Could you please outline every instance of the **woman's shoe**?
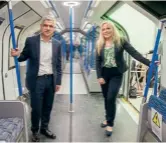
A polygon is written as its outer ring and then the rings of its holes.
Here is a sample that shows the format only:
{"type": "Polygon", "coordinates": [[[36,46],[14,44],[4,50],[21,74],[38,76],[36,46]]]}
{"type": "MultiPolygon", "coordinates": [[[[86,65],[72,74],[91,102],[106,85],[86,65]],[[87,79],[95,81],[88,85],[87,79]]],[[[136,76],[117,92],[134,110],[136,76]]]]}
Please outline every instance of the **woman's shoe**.
{"type": "Polygon", "coordinates": [[[101,123],[101,127],[103,128],[107,127],[107,121],[106,120],[101,123]]]}
{"type": "Polygon", "coordinates": [[[107,126],[106,131],[105,132],[107,136],[111,136],[113,131],[112,128],[113,127],[107,126]]]}

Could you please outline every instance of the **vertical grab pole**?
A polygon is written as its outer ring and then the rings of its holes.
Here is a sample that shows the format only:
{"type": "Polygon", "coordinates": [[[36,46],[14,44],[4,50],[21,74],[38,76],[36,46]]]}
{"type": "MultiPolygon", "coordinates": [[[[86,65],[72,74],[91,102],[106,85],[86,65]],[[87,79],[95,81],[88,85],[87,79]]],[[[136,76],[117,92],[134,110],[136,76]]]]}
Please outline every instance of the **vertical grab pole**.
{"type": "MultiPolygon", "coordinates": [[[[155,80],[154,85],[154,95],[157,96],[158,88],[158,66],[156,64],[155,71],[155,77],[154,82],[155,80]]],[[[156,55],[156,61],[158,61],[158,55],[156,55]]]]}
{"type": "Polygon", "coordinates": [[[91,68],[94,68],[94,55],[95,41],[95,27],[93,25],[92,32],[92,49],[91,54],[92,52],[91,59],[91,68]]]}
{"type": "Polygon", "coordinates": [[[87,70],[87,55],[88,43],[88,37],[87,39],[88,35],[87,33],[86,35],[86,42],[85,55],[85,63],[84,61],[85,67],[86,72],[87,70]]]}
{"type": "Polygon", "coordinates": [[[73,112],[73,74],[72,76],[73,70],[73,58],[72,60],[73,56],[73,48],[72,33],[72,10],[73,10],[71,6],[70,9],[70,107],[69,112],[73,112]]]}
{"type": "Polygon", "coordinates": [[[89,54],[88,56],[89,52],[89,47],[90,41],[89,43],[90,38],[89,33],[88,31],[87,38],[87,42],[86,55],[86,73],[88,71],[88,67],[89,61],[88,62],[89,58],[89,54]]]}
{"type": "Polygon", "coordinates": [[[150,84],[150,79],[151,81],[152,74],[154,67],[155,62],[157,54],[158,48],[159,43],[162,29],[163,28],[163,24],[161,21],[161,24],[158,30],[155,44],[152,58],[151,64],[149,68],[147,79],[147,81],[144,93],[144,97],[142,101],[142,103],[145,103],[147,98],[149,88],[150,84]]]}
{"type": "MultiPolygon", "coordinates": [[[[14,28],[13,17],[12,8],[12,4],[10,0],[8,3],[8,11],[9,15],[10,27],[12,40],[12,44],[14,49],[18,48],[17,47],[15,37],[14,28]]],[[[20,75],[19,64],[17,58],[18,57],[14,57],[15,64],[16,68],[17,82],[18,86],[19,96],[22,96],[22,88],[20,75]]]]}

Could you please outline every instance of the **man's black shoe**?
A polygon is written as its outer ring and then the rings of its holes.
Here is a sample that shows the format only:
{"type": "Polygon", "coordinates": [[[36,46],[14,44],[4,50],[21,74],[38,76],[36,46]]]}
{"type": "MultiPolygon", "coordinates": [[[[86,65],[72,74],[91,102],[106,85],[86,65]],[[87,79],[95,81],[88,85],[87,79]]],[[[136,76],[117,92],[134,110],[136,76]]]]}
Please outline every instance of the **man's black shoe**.
{"type": "Polygon", "coordinates": [[[32,140],[31,138],[32,142],[40,142],[40,138],[38,133],[33,133],[32,136],[32,140]]]}
{"type": "Polygon", "coordinates": [[[56,135],[51,132],[50,130],[46,129],[41,129],[40,133],[51,139],[56,139],[56,135]]]}

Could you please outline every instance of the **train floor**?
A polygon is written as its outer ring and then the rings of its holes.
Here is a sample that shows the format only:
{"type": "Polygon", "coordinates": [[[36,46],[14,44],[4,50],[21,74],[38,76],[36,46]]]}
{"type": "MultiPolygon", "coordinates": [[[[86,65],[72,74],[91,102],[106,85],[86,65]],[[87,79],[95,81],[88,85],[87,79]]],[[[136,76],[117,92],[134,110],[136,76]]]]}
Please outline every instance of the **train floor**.
{"type": "Polygon", "coordinates": [[[56,134],[57,138],[54,140],[49,139],[41,135],[41,142],[135,142],[137,133],[137,125],[135,121],[131,117],[124,107],[121,105],[119,100],[117,100],[117,110],[115,122],[115,125],[113,129],[113,133],[111,137],[107,137],[105,134],[105,129],[101,128],[100,124],[104,119],[104,102],[103,97],[99,94],[88,94],[86,87],[85,82],[81,73],[79,63],[75,62],[73,65],[73,107],[74,113],[69,112],[70,98],[69,89],[70,85],[69,78],[70,77],[69,70],[70,65],[67,63],[63,73],[62,86],[61,90],[55,95],[55,98],[49,126],[50,130],[56,134]]]}

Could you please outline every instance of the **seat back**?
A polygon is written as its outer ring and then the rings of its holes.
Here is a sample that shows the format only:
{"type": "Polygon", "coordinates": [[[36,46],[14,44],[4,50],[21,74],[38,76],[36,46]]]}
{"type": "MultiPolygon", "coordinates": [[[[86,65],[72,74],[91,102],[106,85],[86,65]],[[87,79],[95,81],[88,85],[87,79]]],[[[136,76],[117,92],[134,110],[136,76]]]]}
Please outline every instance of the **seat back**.
{"type": "Polygon", "coordinates": [[[28,127],[27,122],[26,111],[27,113],[26,109],[27,110],[25,106],[25,103],[24,103],[20,101],[6,101],[2,100],[1,102],[0,100],[0,119],[7,118],[19,118],[23,119],[24,133],[26,142],[28,142],[28,127]]]}
{"type": "Polygon", "coordinates": [[[2,100],[4,101],[0,101],[0,118],[10,118],[10,117],[14,118],[16,117],[24,119],[25,112],[24,105],[22,102],[18,101],[6,101],[2,100]]]}
{"type": "Polygon", "coordinates": [[[166,102],[166,89],[162,89],[160,92],[159,98],[164,101],[166,102]]]}

